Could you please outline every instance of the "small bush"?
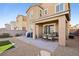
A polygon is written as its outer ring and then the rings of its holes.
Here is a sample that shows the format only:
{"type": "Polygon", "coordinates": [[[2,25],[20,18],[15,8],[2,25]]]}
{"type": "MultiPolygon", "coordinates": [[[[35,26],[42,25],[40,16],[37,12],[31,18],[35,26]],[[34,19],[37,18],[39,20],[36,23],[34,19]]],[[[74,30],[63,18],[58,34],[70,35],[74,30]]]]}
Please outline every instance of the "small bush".
{"type": "Polygon", "coordinates": [[[21,36],[23,34],[17,34],[14,36],[21,36]]]}
{"type": "Polygon", "coordinates": [[[10,37],[10,34],[8,33],[2,33],[4,34],[0,35],[0,38],[6,38],[10,37]]]}
{"type": "Polygon", "coordinates": [[[5,45],[11,44],[12,43],[8,40],[4,41],[0,41],[0,46],[4,46],[5,45]]]}

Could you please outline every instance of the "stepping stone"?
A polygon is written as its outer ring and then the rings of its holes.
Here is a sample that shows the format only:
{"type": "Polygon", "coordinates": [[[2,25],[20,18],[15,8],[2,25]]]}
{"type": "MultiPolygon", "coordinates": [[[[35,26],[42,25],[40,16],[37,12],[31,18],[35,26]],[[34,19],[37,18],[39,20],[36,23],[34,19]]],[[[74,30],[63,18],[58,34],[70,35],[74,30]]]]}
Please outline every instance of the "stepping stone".
{"type": "Polygon", "coordinates": [[[41,56],[51,56],[51,53],[47,51],[43,50],[41,50],[40,53],[41,56]]]}

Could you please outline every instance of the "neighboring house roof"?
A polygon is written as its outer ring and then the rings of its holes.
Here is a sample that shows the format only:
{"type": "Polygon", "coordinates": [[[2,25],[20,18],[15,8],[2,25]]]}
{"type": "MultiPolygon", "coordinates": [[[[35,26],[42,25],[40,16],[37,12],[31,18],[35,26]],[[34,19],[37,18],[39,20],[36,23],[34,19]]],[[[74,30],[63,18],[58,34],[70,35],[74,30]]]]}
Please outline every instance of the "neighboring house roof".
{"type": "Polygon", "coordinates": [[[7,25],[11,25],[9,24],[4,24],[7,25]]]}
{"type": "Polygon", "coordinates": [[[10,23],[17,23],[15,21],[11,21],[10,23]]]}
{"type": "Polygon", "coordinates": [[[30,8],[37,6],[41,8],[42,10],[43,8],[41,5],[40,7],[41,3],[34,3],[27,9],[26,14],[28,12],[30,8]]]}

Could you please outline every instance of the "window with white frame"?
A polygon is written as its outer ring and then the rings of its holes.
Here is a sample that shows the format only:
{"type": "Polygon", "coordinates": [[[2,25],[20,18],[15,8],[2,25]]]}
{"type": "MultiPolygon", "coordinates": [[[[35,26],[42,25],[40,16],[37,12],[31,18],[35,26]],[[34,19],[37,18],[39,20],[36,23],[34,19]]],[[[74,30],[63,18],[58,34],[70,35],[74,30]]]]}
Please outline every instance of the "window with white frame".
{"type": "Polygon", "coordinates": [[[48,14],[48,9],[45,9],[44,12],[44,14],[48,14]]]}
{"type": "Polygon", "coordinates": [[[56,12],[60,12],[64,11],[65,5],[64,7],[64,3],[59,3],[61,4],[56,4],[56,12]]]}

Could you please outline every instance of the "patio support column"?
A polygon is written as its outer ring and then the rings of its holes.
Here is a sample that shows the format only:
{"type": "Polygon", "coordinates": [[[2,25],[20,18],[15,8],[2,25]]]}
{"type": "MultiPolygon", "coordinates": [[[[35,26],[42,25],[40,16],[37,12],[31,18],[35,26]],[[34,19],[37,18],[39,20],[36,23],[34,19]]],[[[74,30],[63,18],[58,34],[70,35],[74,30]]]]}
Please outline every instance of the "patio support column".
{"type": "Polygon", "coordinates": [[[69,33],[70,29],[69,26],[69,24],[70,26],[69,21],[67,21],[67,39],[69,39],[69,33]]]}
{"type": "Polygon", "coordinates": [[[39,25],[36,25],[37,29],[36,32],[37,38],[39,38],[39,34],[40,30],[39,25]]]}
{"type": "Polygon", "coordinates": [[[59,19],[59,45],[62,46],[66,46],[66,37],[67,39],[66,32],[66,20],[65,16],[61,16],[59,19]]]}
{"type": "Polygon", "coordinates": [[[36,39],[36,26],[37,25],[33,24],[33,39],[36,39]]]}
{"type": "Polygon", "coordinates": [[[36,25],[36,29],[37,27],[36,32],[37,38],[41,38],[42,34],[42,25],[36,25]]]}

